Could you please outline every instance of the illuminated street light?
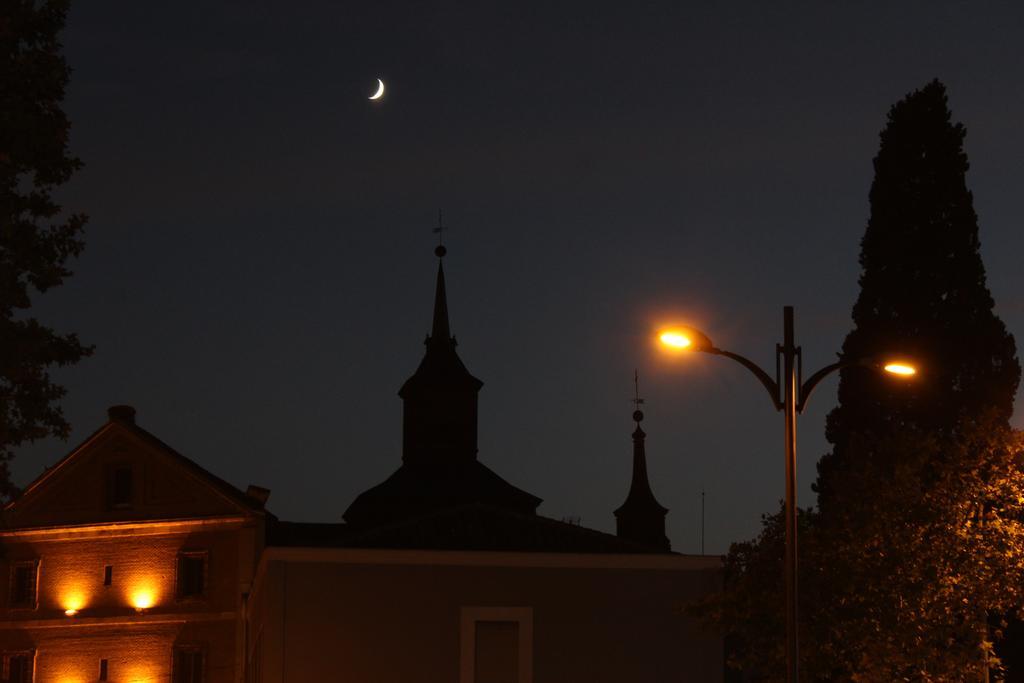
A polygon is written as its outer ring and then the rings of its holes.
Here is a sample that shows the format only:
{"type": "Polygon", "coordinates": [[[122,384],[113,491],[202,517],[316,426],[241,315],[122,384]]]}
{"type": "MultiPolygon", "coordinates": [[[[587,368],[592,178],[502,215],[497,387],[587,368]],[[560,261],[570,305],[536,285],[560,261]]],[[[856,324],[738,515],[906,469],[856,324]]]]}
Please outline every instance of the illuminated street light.
{"type": "Polygon", "coordinates": [[[885,371],[895,375],[904,376],[914,376],[917,372],[916,367],[910,364],[900,361],[893,361],[884,365],[883,368],[885,371]]]}
{"type": "Polygon", "coordinates": [[[787,682],[794,683],[798,682],[797,582],[796,438],[797,415],[803,412],[806,403],[814,389],[826,376],[842,368],[858,366],[882,369],[889,374],[905,379],[916,376],[917,367],[907,360],[866,358],[844,360],[828,365],[814,373],[804,382],[802,376],[802,351],[794,342],[793,307],[787,305],[784,309],[784,343],[776,346],[776,371],[774,379],[755,363],[738,354],[715,347],[708,336],[692,328],[682,327],[662,330],[658,337],[665,347],[674,351],[698,351],[727,357],[741,364],[753,373],[766,389],[774,407],[784,413],[785,429],[785,464],[786,478],[785,505],[786,545],[785,554],[787,682]]]}
{"type": "Polygon", "coordinates": [[[669,347],[681,349],[686,349],[692,345],[691,340],[681,331],[670,330],[662,333],[659,338],[662,343],[669,347]]]}

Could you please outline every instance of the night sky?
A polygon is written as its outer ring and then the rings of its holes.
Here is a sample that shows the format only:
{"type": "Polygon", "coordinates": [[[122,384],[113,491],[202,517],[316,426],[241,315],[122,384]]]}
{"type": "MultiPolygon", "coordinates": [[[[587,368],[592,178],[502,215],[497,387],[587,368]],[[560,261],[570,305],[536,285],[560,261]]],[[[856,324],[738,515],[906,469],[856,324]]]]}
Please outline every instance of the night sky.
{"type": "MultiPolygon", "coordinates": [[[[108,404],[133,403],[141,426],[242,489],[250,482],[272,488],[269,509],[286,519],[336,522],[356,494],[387,477],[401,462],[401,402],[395,393],[421,359],[433,298],[437,208],[445,210],[449,304],[462,360],[485,384],[480,396],[480,459],[509,481],[545,499],[539,512],[610,532],[630,481],[633,369],[639,367],[653,490],[665,507],[674,550],[697,551],[701,487],[707,489],[707,551],[752,536],[783,494],[782,422],[754,377],[726,359],[699,355],[666,361],[651,342],[659,323],[686,320],[704,329],[716,343],[773,368],[784,304],[792,304],[808,371],[832,361],[850,325],[873,160],[889,105],[936,76],[948,85],[953,116],[968,127],[967,150],[989,286],[1010,332],[1024,339],[1020,213],[1024,164],[1024,5],[956,2],[844,3],[613,3],[255,2],[153,3],[77,1],[63,38],[73,74],[65,106],[73,122],[72,151],[87,163],[59,195],[65,206],[90,213],[86,248],[66,286],[37,299],[36,315],[96,346],[95,356],[55,375],[70,389],[64,407],[74,429],[69,443],[51,440],[22,450],[13,468],[24,485],[103,423],[108,404]],[[389,88],[381,104],[368,102],[379,76],[389,88]]],[[[824,416],[835,403],[835,378],[821,385],[800,423],[799,464],[802,504],[811,504],[815,462],[825,450],[824,416]]]]}

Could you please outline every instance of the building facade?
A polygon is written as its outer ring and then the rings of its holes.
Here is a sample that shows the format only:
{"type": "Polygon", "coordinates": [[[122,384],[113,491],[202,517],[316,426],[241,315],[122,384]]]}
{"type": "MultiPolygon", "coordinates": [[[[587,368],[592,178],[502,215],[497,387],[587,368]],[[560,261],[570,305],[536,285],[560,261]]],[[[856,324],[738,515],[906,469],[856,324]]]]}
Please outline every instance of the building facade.
{"type": "Polygon", "coordinates": [[[641,412],[634,413],[632,478],[625,501],[615,512],[617,534],[605,533],[537,515],[540,499],[508,483],[478,459],[477,402],[482,383],[461,362],[449,329],[444,273],[439,262],[432,329],[421,364],[398,392],[403,402],[403,453],[394,474],[356,497],[337,523],[296,523],[279,520],[264,508],[270,491],[252,486],[243,492],[200,467],[139,426],[130,406],[111,407],[108,422],[4,508],[0,589],[0,643],[4,681],[51,683],[114,681],[121,683],[299,683],[331,681],[370,683],[513,683],[722,681],[724,643],[686,614],[685,606],[722,588],[721,558],[674,554],[665,535],[665,509],[656,501],[648,477],[641,412]]]}
{"type": "Polygon", "coordinates": [[[165,681],[228,683],[241,680],[245,625],[241,597],[248,593],[263,543],[265,518],[259,489],[250,496],[221,481],[134,424],[134,411],[124,405],[110,409],[110,420],[68,456],[48,470],[5,510],[0,570],[9,580],[0,584],[0,649],[3,653],[3,679],[13,683],[115,681],[138,683],[165,681]]]}

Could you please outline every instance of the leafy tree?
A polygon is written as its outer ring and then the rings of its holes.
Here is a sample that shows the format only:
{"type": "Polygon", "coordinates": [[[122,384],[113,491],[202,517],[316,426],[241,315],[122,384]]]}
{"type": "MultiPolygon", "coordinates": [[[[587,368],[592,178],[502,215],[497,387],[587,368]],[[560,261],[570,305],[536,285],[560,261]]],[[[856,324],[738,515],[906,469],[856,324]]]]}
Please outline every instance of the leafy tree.
{"type": "MultiPolygon", "coordinates": [[[[785,681],[785,611],[783,569],[785,541],[784,513],[780,506],[778,513],[762,515],[762,531],[756,539],[732,544],[725,561],[726,590],[690,607],[689,614],[713,625],[727,635],[726,647],[727,667],[749,673],[760,681],[785,681]]],[[[810,590],[805,577],[819,575],[802,566],[801,577],[804,581],[800,588],[800,639],[803,658],[817,649],[807,647],[814,633],[808,615],[815,613],[808,607],[815,602],[808,597],[817,590],[810,590]]],[[[798,514],[798,529],[802,557],[819,557],[817,552],[808,552],[815,544],[816,513],[809,509],[799,509],[798,514]]],[[[801,670],[806,674],[806,660],[801,670]]]]}
{"type": "Polygon", "coordinates": [[[68,9],[67,0],[8,0],[0,4],[0,496],[9,497],[15,492],[7,468],[17,446],[50,435],[66,438],[70,428],[58,403],[66,391],[50,379],[49,367],[71,364],[92,353],[74,334],[61,335],[27,315],[34,293],[42,293],[60,284],[71,274],[66,261],[79,254],[84,245],[81,238],[86,218],[83,214],[66,215],[50,193],[69,179],[82,163],[68,154],[69,121],[60,106],[70,74],[58,40],[68,9]]]}
{"type": "MultiPolygon", "coordinates": [[[[1001,415],[979,416],[955,446],[917,432],[851,439],[849,454],[886,453],[890,458],[865,458],[865,466],[850,471],[832,515],[800,511],[800,614],[801,670],[804,681],[927,681],[978,680],[988,666],[998,681],[1000,669],[993,647],[1007,624],[989,615],[1011,615],[1024,599],[1024,437],[1002,425],[1001,415]]],[[[731,635],[730,665],[756,675],[756,681],[783,681],[785,677],[783,580],[784,527],[781,513],[763,517],[763,529],[757,540],[733,545],[726,559],[727,591],[695,606],[691,612],[731,635]]]]}
{"type": "Polygon", "coordinates": [[[818,581],[816,622],[819,627],[816,646],[829,657],[833,675],[840,663],[851,681],[905,680],[920,681],[980,680],[989,665],[998,674],[999,668],[993,647],[1005,624],[998,619],[990,625],[989,615],[1012,615],[1024,599],[1024,440],[1005,426],[1004,416],[994,410],[988,415],[978,415],[955,442],[914,432],[879,437],[867,436],[850,440],[849,454],[865,456],[863,467],[851,468],[831,514],[818,516],[816,551],[828,582],[818,581]],[[871,458],[873,453],[884,453],[886,458],[871,458]]]}
{"type": "Polygon", "coordinates": [[[935,80],[892,106],[874,165],[875,178],[870,191],[871,215],[862,241],[860,293],[853,310],[855,329],[848,334],[842,349],[845,358],[865,358],[900,351],[914,356],[922,366],[920,380],[905,385],[859,368],[844,369],[840,374],[839,405],[828,417],[827,436],[834,449],[819,462],[817,488],[820,509],[827,511],[835,486],[841,486],[849,439],[866,432],[877,434],[915,429],[940,438],[955,438],[958,432],[982,413],[1009,419],[1021,373],[1013,338],[995,313],[979,251],[977,218],[965,178],[969,165],[962,147],[966,129],[960,124],[952,124],[944,86],[935,80]]]}

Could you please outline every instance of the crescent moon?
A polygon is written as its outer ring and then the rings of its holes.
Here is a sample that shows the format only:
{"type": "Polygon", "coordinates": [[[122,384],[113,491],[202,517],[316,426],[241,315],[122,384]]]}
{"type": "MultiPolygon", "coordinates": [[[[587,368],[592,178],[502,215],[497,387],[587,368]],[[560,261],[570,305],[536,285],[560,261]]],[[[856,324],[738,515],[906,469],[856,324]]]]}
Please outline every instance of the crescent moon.
{"type": "Polygon", "coordinates": [[[368,98],[370,100],[379,100],[383,95],[385,91],[385,86],[383,81],[378,77],[378,89],[376,93],[368,98]]]}

